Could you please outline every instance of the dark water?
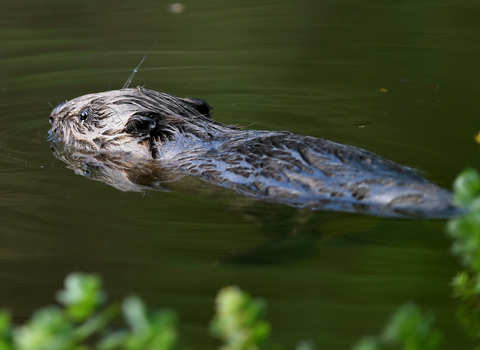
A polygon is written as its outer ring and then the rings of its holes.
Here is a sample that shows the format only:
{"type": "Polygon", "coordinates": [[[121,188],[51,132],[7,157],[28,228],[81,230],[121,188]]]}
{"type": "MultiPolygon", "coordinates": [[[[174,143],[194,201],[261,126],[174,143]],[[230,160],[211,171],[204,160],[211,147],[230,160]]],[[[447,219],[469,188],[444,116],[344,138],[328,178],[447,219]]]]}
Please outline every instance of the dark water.
{"type": "Polygon", "coordinates": [[[213,348],[216,343],[207,336],[206,326],[212,315],[215,291],[232,283],[268,300],[274,340],[292,348],[300,339],[311,338],[322,349],[348,349],[365,334],[378,333],[390,314],[401,304],[411,299],[437,315],[437,324],[445,333],[445,348],[469,348],[472,344],[457,324],[449,283],[459,266],[450,254],[443,221],[405,221],[332,213],[311,213],[276,205],[247,201],[231,191],[191,191],[126,193],[76,175],[53,156],[46,139],[50,106],[83,94],[120,88],[149,47],[158,42],[132,83],[180,96],[199,97],[214,105],[214,118],[220,121],[272,130],[287,130],[356,145],[422,171],[425,176],[446,188],[466,165],[480,168],[480,147],[472,139],[479,129],[480,39],[479,23],[480,7],[475,1],[200,1],[185,2],[182,14],[168,13],[166,3],[155,1],[14,1],[0,3],[0,304],[13,309],[18,320],[24,319],[33,310],[53,301],[53,292],[59,289],[65,275],[72,271],[98,272],[103,276],[110,295],[115,299],[134,292],[156,307],[173,307],[182,315],[182,334],[195,349],[213,348]]]}

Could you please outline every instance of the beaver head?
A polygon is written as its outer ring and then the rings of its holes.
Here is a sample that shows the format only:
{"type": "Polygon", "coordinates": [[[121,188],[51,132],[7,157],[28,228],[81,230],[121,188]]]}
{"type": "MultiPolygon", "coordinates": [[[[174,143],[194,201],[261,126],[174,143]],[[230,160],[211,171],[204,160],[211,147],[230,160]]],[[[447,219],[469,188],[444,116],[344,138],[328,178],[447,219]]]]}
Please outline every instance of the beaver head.
{"type": "Polygon", "coordinates": [[[205,140],[211,139],[226,127],[210,119],[210,106],[204,101],[197,99],[183,99],[155,91],[138,87],[85,95],[58,105],[51,113],[49,119],[52,126],[49,132],[50,140],[62,142],[69,146],[89,152],[112,152],[143,153],[148,152],[149,156],[156,158],[158,151],[158,143],[172,141],[184,136],[195,137],[205,140]]]}

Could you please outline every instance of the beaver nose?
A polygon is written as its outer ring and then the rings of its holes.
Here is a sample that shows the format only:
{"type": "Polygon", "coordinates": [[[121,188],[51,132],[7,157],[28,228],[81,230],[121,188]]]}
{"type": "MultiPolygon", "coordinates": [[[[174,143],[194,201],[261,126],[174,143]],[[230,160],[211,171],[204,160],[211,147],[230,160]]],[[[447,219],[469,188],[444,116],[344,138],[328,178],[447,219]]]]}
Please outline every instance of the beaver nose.
{"type": "Polygon", "coordinates": [[[54,120],[54,116],[59,114],[59,113],[61,109],[68,101],[65,101],[56,106],[51,113],[49,117],[49,123],[53,125],[54,120]]]}

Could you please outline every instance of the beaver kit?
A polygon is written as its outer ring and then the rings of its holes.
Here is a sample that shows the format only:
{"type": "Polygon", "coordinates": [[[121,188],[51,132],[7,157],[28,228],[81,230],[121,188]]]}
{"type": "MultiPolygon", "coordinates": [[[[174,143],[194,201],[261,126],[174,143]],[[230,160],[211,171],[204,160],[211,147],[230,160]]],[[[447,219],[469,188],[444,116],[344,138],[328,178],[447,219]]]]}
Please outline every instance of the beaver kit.
{"type": "MultiPolygon", "coordinates": [[[[452,196],[450,192],[427,181],[414,170],[362,149],[317,138],[284,132],[245,130],[217,122],[210,117],[211,108],[205,101],[178,97],[138,87],[85,95],[61,104],[54,109],[49,118],[51,125],[48,138],[56,145],[65,146],[85,164],[95,163],[94,169],[104,169],[103,179],[116,171],[127,174],[124,178],[132,181],[128,167],[138,168],[140,164],[166,169],[197,176],[208,182],[231,189],[253,198],[317,210],[331,210],[397,217],[447,218],[459,212],[451,203],[452,196]]],[[[61,159],[68,163],[68,156],[62,155],[61,159]]],[[[128,186],[116,186],[125,190],[128,186]]]]}

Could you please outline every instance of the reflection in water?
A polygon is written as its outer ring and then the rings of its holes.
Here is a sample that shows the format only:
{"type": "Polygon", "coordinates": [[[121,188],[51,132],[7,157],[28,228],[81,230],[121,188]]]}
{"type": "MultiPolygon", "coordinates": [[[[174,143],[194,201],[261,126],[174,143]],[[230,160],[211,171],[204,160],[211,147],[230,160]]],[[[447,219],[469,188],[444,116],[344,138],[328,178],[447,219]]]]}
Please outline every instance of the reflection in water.
{"type": "Polygon", "coordinates": [[[75,174],[84,176],[92,180],[99,181],[114,187],[119,190],[123,191],[142,192],[146,190],[152,190],[167,191],[161,184],[174,181],[181,179],[185,174],[181,170],[165,168],[160,167],[158,164],[149,162],[137,162],[132,167],[132,163],[124,158],[115,155],[82,153],[59,143],[52,143],[51,147],[54,154],[58,159],[66,163],[68,168],[74,170],[75,174]]]}
{"type": "MultiPolygon", "coordinates": [[[[279,207],[275,205],[263,206],[245,197],[238,197],[242,199],[228,205],[228,209],[265,234],[270,240],[258,247],[241,250],[235,250],[230,254],[221,258],[222,262],[234,263],[265,264],[275,264],[307,259],[317,254],[315,243],[321,236],[316,228],[319,222],[315,218],[315,212],[310,210],[297,210],[287,207],[279,207]]],[[[162,167],[156,162],[149,162],[137,163],[133,167],[131,162],[123,158],[112,155],[82,153],[60,143],[52,142],[51,147],[53,152],[56,157],[66,163],[68,168],[73,170],[78,175],[84,176],[89,179],[102,182],[122,191],[144,192],[148,190],[163,191],[170,191],[170,188],[179,188],[174,184],[187,175],[183,170],[162,167]]],[[[212,191],[212,185],[208,189],[204,189],[202,195],[209,196],[216,195],[219,191],[212,191]]],[[[191,189],[191,183],[187,187],[191,189]]]]}

